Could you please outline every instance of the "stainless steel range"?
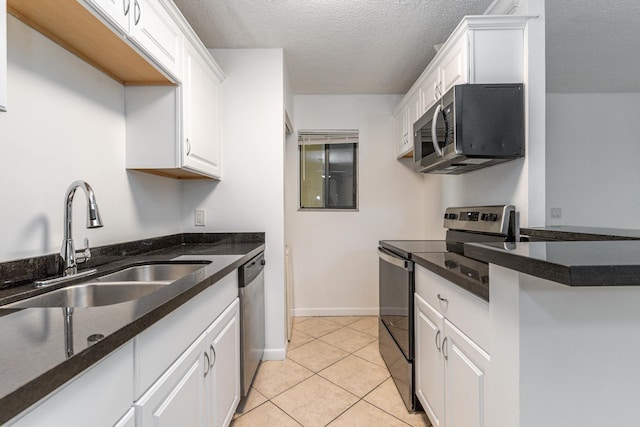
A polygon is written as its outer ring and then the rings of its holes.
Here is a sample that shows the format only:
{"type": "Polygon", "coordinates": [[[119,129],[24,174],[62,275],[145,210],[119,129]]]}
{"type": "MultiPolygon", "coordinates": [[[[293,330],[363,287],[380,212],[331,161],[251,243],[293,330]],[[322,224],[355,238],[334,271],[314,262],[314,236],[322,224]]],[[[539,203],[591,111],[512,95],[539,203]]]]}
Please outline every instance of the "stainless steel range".
{"type": "Polygon", "coordinates": [[[460,207],[447,208],[444,214],[444,226],[447,230],[445,241],[428,240],[380,241],[378,249],[379,259],[379,350],[409,411],[415,411],[417,402],[414,391],[414,308],[413,304],[414,284],[414,264],[412,254],[434,253],[433,262],[438,263],[451,274],[464,276],[466,283],[477,281],[479,291],[486,290],[486,296],[479,295],[488,299],[488,265],[463,256],[463,246],[465,242],[516,241],[519,235],[517,214],[513,205],[498,205],[494,206],[460,207]]]}

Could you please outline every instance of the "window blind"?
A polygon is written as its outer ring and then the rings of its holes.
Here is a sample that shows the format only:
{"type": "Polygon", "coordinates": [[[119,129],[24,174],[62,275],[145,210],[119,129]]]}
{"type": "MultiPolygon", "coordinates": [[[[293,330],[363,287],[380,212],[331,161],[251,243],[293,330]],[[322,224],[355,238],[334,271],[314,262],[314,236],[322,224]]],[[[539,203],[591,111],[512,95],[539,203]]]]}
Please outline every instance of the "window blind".
{"type": "Polygon", "coordinates": [[[305,145],[330,144],[351,144],[359,142],[359,134],[358,130],[322,130],[318,131],[314,130],[298,130],[298,145],[305,145]]]}

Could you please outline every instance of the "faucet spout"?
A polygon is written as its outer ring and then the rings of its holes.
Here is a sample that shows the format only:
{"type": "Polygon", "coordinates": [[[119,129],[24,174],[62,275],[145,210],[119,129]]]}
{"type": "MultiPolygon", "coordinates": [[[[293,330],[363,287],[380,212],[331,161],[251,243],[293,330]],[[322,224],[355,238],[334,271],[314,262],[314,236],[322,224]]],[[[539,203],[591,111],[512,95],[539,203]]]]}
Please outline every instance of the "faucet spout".
{"type": "Polygon", "coordinates": [[[84,192],[86,197],[87,209],[87,217],[86,228],[97,228],[103,226],[98,207],[94,191],[88,183],[81,180],[77,180],[72,183],[67,190],[65,197],[64,220],[64,235],[60,254],[62,259],[62,274],[65,276],[73,274],[77,274],[77,263],[87,261],[90,256],[88,241],[84,253],[76,254],[72,236],[72,204],[76,190],[80,187],[84,192]],[[78,256],[82,258],[78,261],[78,256]]]}

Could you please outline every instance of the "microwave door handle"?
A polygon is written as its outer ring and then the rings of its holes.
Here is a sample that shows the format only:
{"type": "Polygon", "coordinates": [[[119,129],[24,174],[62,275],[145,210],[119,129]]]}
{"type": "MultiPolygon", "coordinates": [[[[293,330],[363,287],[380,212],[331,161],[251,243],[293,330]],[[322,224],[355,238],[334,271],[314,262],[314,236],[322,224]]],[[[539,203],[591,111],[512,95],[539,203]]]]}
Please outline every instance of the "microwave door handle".
{"type": "Polygon", "coordinates": [[[437,129],[436,131],[438,113],[439,115],[442,110],[442,104],[436,104],[432,122],[431,134],[432,138],[432,143],[435,151],[438,157],[443,157],[443,152],[439,145],[437,138],[437,129]]]}

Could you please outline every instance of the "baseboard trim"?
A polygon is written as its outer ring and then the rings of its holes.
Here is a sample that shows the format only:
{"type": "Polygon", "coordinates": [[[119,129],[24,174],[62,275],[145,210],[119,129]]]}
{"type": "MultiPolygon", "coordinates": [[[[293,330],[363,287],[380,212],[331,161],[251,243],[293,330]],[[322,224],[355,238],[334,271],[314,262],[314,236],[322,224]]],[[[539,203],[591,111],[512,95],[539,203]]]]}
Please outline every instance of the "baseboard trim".
{"type": "Polygon", "coordinates": [[[285,360],[286,356],[286,351],[285,347],[280,349],[265,349],[264,351],[262,360],[285,360]]]}
{"type": "Polygon", "coordinates": [[[345,308],[296,308],[293,310],[296,317],[305,316],[377,316],[379,312],[379,307],[347,307],[345,308]]]}

